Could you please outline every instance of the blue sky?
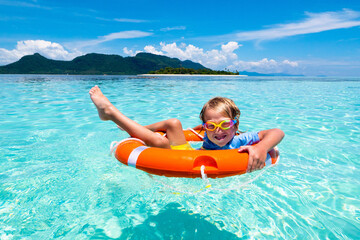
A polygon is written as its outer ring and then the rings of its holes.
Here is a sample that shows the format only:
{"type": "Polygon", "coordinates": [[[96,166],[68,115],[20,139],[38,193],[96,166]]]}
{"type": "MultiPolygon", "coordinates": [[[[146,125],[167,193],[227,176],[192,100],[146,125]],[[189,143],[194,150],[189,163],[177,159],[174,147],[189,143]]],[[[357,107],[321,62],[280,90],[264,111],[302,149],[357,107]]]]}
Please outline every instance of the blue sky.
{"type": "Polygon", "coordinates": [[[131,1],[89,0],[85,1],[55,0],[50,1],[40,0],[0,0],[0,66],[19,60],[23,56],[37,52],[51,59],[70,60],[78,56],[93,52],[126,56],[132,56],[139,52],[148,52],[195,61],[213,69],[226,69],[242,71],[255,71],[265,73],[284,72],[294,74],[338,76],[360,76],[360,1],[349,0],[337,1],[304,0],[300,1],[258,1],[254,0],[202,1],[169,1],[153,0],[131,1]]]}

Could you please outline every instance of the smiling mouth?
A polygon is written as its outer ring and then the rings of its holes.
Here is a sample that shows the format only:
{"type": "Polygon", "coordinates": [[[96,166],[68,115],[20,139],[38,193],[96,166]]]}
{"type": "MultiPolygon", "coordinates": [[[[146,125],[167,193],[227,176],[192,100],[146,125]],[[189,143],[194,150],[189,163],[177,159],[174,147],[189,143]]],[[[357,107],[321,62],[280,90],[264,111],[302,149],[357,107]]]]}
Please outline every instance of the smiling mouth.
{"type": "Polygon", "coordinates": [[[215,138],[215,139],[220,141],[221,140],[225,139],[227,135],[221,135],[213,137],[215,138]]]}

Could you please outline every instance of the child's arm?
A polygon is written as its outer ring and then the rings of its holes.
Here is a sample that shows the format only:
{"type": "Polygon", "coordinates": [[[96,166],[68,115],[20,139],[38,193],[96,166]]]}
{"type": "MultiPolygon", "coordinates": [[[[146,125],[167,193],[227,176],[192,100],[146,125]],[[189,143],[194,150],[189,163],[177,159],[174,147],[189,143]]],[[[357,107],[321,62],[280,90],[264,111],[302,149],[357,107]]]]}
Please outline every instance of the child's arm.
{"type": "Polygon", "coordinates": [[[193,130],[202,130],[203,129],[203,125],[201,124],[193,128],[193,130]]]}
{"type": "Polygon", "coordinates": [[[240,147],[239,152],[242,152],[247,151],[249,154],[249,158],[247,172],[251,172],[255,170],[263,168],[266,158],[268,151],[269,151],[279,143],[280,143],[284,136],[285,136],[284,132],[280,129],[268,129],[270,130],[265,130],[261,131],[258,133],[260,141],[260,142],[255,145],[251,146],[244,146],[240,147]]]}

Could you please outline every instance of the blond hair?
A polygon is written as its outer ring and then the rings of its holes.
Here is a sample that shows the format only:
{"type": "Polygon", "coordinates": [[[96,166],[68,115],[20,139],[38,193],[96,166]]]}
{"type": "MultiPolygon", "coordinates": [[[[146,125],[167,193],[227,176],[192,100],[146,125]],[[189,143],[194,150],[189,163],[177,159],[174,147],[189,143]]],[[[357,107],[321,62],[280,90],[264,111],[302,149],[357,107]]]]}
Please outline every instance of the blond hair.
{"type": "Polygon", "coordinates": [[[212,109],[222,113],[231,119],[236,119],[237,121],[234,128],[238,129],[239,124],[239,120],[241,112],[234,102],[234,101],[228,98],[222,97],[215,97],[211,99],[203,106],[199,116],[203,123],[205,122],[205,111],[208,109],[212,109]]]}

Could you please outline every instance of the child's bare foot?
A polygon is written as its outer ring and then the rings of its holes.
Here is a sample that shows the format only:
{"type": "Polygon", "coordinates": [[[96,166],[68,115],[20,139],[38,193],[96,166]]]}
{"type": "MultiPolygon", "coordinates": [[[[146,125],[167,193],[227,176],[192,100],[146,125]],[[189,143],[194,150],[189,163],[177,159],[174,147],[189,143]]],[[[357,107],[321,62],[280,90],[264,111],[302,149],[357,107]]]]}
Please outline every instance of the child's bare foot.
{"type": "Polygon", "coordinates": [[[89,92],[90,96],[91,99],[97,108],[99,116],[101,120],[109,120],[111,119],[111,115],[115,107],[111,104],[111,103],[103,94],[98,86],[94,86],[89,92]]]}

